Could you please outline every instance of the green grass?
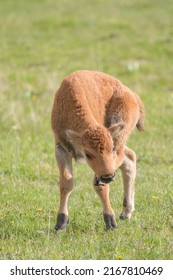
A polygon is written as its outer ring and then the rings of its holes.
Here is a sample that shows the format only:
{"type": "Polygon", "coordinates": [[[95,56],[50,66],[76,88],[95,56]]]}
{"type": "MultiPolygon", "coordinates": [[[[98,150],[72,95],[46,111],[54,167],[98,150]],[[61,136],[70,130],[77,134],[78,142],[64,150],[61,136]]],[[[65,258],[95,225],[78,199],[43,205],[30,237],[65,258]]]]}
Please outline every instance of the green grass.
{"type": "Polygon", "coordinates": [[[32,0],[28,1],[18,0],[1,0],[0,19],[0,147],[0,259],[172,259],[173,255],[173,98],[172,76],[173,70],[172,58],[173,40],[173,6],[171,0],[163,1],[111,0],[83,1],[32,0]],[[129,140],[129,146],[136,151],[138,158],[138,170],[136,184],[136,210],[130,222],[118,220],[122,205],[122,183],[120,172],[117,172],[116,182],[111,184],[111,202],[116,214],[119,227],[116,231],[105,232],[101,204],[92,187],[92,171],[85,165],[74,164],[75,188],[71,196],[69,208],[70,220],[67,230],[55,233],[54,228],[59,199],[58,184],[58,174],[54,156],[54,141],[50,126],[50,117],[54,94],[63,78],[68,74],[79,69],[94,69],[116,76],[141,96],[146,108],[146,132],[142,135],[135,131],[129,140]]]}

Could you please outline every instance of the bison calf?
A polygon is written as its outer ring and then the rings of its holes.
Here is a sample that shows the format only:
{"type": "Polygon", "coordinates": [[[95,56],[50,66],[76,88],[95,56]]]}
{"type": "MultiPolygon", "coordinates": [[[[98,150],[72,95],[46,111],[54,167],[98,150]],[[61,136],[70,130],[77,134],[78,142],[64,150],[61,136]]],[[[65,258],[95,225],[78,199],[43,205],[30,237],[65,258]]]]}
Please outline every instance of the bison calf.
{"type": "Polygon", "coordinates": [[[134,187],[136,172],[136,157],[135,152],[125,146],[128,137],[136,125],[139,131],[143,131],[144,127],[144,107],[139,97],[135,94],[118,80],[113,77],[97,71],[77,71],[64,79],[55,96],[52,112],[52,127],[55,138],[55,153],[60,175],[60,203],[55,230],[65,229],[68,222],[68,200],[73,188],[72,158],[79,160],[84,158],[95,174],[93,182],[94,188],[101,200],[103,207],[103,214],[105,223],[107,229],[116,228],[116,224],[114,212],[110,204],[109,195],[109,183],[115,179],[115,169],[121,168],[124,186],[123,210],[119,218],[124,219],[130,219],[131,215],[134,210],[134,187]]]}

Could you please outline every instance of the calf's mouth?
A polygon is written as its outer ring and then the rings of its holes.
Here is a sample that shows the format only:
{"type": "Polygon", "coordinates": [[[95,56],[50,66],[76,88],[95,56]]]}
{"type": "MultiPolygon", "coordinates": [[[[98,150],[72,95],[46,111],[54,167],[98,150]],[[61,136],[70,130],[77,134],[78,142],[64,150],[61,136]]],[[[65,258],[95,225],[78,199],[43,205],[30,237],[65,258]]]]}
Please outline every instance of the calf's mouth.
{"type": "Polygon", "coordinates": [[[103,175],[99,177],[100,176],[95,176],[94,181],[94,185],[97,186],[108,184],[113,181],[115,177],[115,173],[111,174],[109,174],[103,175]]]}

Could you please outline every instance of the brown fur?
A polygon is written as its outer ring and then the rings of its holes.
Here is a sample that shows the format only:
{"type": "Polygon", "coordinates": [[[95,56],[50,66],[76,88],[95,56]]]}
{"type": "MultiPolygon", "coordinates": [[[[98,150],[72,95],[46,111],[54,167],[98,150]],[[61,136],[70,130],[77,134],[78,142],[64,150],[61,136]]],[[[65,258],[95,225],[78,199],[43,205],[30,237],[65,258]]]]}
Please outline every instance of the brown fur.
{"type": "MultiPolygon", "coordinates": [[[[144,107],[140,98],[118,80],[110,76],[100,72],[86,71],[78,71],[65,78],[56,94],[52,111],[52,127],[55,137],[56,147],[59,147],[56,156],[60,172],[61,183],[60,186],[61,194],[60,205],[63,205],[62,198],[64,195],[64,189],[69,189],[69,185],[66,178],[63,174],[70,173],[72,177],[72,167],[69,168],[69,163],[73,157],[77,160],[81,158],[85,158],[87,162],[94,172],[99,178],[113,174],[115,170],[119,167],[126,165],[130,166],[136,163],[133,156],[134,152],[125,147],[126,140],[136,125],[141,133],[144,129],[144,107]]],[[[114,215],[109,204],[108,190],[100,193],[98,189],[104,187],[104,184],[100,184],[100,187],[95,187],[98,194],[105,193],[101,199],[103,204],[104,214],[114,215]]],[[[126,213],[131,199],[125,198],[128,204],[123,213],[125,218],[133,211],[132,206],[130,212],[126,213]]],[[[64,206],[60,206],[59,213],[64,213],[67,217],[68,213],[66,204],[66,211],[62,211],[64,206]]],[[[121,168],[121,170],[127,170],[127,168],[121,168]]],[[[125,174],[128,171],[121,171],[125,174]]],[[[72,188],[70,188],[69,194],[72,188]]]]}

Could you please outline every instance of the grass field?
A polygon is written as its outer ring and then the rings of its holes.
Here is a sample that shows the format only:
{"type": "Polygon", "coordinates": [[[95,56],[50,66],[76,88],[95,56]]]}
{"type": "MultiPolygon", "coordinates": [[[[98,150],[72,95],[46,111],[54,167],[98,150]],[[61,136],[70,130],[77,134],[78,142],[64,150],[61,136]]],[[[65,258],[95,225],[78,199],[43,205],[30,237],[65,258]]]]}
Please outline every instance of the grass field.
{"type": "Polygon", "coordinates": [[[0,19],[0,176],[0,259],[149,259],[173,259],[173,78],[173,65],[172,61],[173,49],[173,4],[171,0],[164,1],[112,0],[81,1],[33,0],[28,1],[18,0],[1,0],[0,19]],[[101,204],[92,187],[92,172],[87,166],[74,164],[75,188],[71,196],[69,208],[70,220],[67,230],[55,233],[54,228],[57,213],[59,197],[58,186],[58,174],[54,156],[54,140],[50,125],[50,117],[54,94],[63,78],[68,74],[79,69],[99,70],[115,76],[140,95],[146,107],[146,132],[142,135],[135,131],[128,142],[129,147],[135,150],[138,155],[136,189],[136,210],[130,222],[118,220],[122,205],[122,181],[119,171],[115,182],[111,184],[111,202],[117,216],[118,230],[105,232],[101,204]]]}

